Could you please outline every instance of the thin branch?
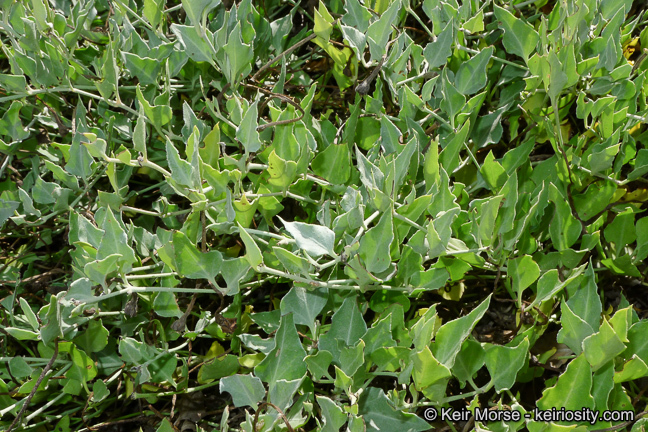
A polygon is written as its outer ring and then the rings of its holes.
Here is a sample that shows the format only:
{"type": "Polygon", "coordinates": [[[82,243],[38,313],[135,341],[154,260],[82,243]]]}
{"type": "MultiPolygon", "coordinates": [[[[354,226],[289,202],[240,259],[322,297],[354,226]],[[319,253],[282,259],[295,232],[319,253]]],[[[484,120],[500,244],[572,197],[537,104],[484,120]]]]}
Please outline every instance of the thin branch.
{"type": "Polygon", "coordinates": [[[55,342],[55,346],[53,355],[41,373],[30,393],[25,400],[18,414],[7,430],[6,432],[11,432],[12,430],[21,419],[28,407],[31,401],[43,380],[52,367],[58,355],[58,338],[56,338],[54,342],[55,342]]]}
{"type": "Polygon", "coordinates": [[[261,73],[270,67],[279,60],[286,56],[296,49],[305,44],[316,37],[318,36],[313,32],[311,35],[300,41],[277,56],[273,59],[268,62],[252,76],[251,80],[257,82],[258,82],[258,78],[261,73]]]}
{"type": "Polygon", "coordinates": [[[633,420],[627,421],[618,425],[613,426],[608,428],[594,430],[590,432],[611,432],[615,431],[620,430],[632,424],[639,419],[645,415],[648,414],[648,411],[643,411],[635,416],[633,420]]]}
{"type": "Polygon", "coordinates": [[[259,407],[256,412],[255,417],[253,423],[253,430],[257,430],[257,424],[259,415],[262,409],[268,406],[270,406],[276,410],[284,421],[289,432],[294,432],[294,429],[293,429],[284,413],[280,408],[273,404],[269,402],[263,402],[259,407]]]}
{"type": "Polygon", "coordinates": [[[283,94],[275,93],[264,88],[249,84],[242,84],[243,86],[261,91],[269,97],[279,99],[286,102],[296,108],[301,113],[300,117],[293,119],[289,119],[276,121],[261,125],[260,125],[255,129],[259,131],[269,127],[284,125],[289,124],[300,121],[305,116],[305,112],[303,108],[296,102],[289,97],[283,94]]]}

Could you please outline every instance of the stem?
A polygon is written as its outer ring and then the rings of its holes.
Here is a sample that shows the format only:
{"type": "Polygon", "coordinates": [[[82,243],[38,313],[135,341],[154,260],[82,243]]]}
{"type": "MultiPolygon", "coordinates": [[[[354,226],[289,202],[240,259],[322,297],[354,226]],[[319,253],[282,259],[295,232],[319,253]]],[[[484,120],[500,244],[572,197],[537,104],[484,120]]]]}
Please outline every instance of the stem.
{"type": "Polygon", "coordinates": [[[285,193],[287,194],[285,195],[289,197],[298,200],[314,204],[319,204],[318,201],[316,201],[310,198],[300,196],[295,194],[288,191],[285,193]]]}
{"type": "Polygon", "coordinates": [[[149,270],[154,268],[158,267],[164,263],[160,261],[160,262],[157,263],[152,265],[139,267],[132,268],[131,271],[133,273],[149,270]]]}
{"type": "Polygon", "coordinates": [[[592,171],[588,169],[578,165],[574,167],[582,171],[583,171],[592,176],[594,176],[613,182],[619,186],[622,186],[628,183],[628,180],[624,180],[622,181],[615,179],[612,178],[604,174],[592,172],[592,171]]]}
{"type": "Polygon", "coordinates": [[[399,87],[410,82],[420,79],[429,79],[433,78],[438,75],[438,72],[434,71],[428,71],[412,77],[403,80],[396,83],[394,86],[399,87]]]}
{"type": "Polygon", "coordinates": [[[153,396],[158,397],[172,396],[178,394],[192,393],[195,392],[219,385],[219,380],[206,384],[202,385],[192,388],[188,388],[184,390],[164,392],[152,393],[134,393],[131,397],[136,399],[145,398],[153,396]]]}
{"type": "Polygon", "coordinates": [[[19,423],[28,406],[45,377],[50,371],[58,355],[59,348],[58,345],[58,337],[54,339],[55,348],[54,346],[54,352],[51,358],[41,373],[36,382],[30,393],[24,401],[23,405],[12,423],[6,431],[9,432],[19,423]]]}
{"type": "Polygon", "coordinates": [[[451,402],[476,396],[476,395],[484,393],[490,390],[494,385],[492,381],[482,387],[478,388],[474,391],[452,396],[435,401],[426,401],[420,402],[416,404],[404,404],[400,409],[408,409],[425,406],[439,406],[451,402]]]}
{"type": "Polygon", "coordinates": [[[305,283],[315,287],[320,287],[332,289],[340,289],[360,291],[369,290],[385,290],[410,292],[414,289],[410,287],[396,287],[388,285],[372,285],[361,289],[360,286],[352,285],[340,285],[329,282],[320,282],[315,280],[311,280],[295,275],[290,274],[282,271],[267,267],[263,265],[258,265],[257,271],[264,273],[282,277],[298,282],[305,283]]]}
{"type": "Polygon", "coordinates": [[[318,184],[324,186],[332,186],[332,184],[323,179],[318,178],[313,176],[309,174],[306,174],[305,178],[318,184]]]}
{"type": "Polygon", "coordinates": [[[417,21],[433,40],[435,39],[434,35],[421,19],[409,6],[407,8],[406,6],[406,11],[412,16],[414,17],[416,21],[417,21]]]}
{"type": "Polygon", "coordinates": [[[298,42],[294,45],[283,52],[267,63],[256,72],[251,78],[252,81],[257,81],[260,74],[282,58],[288,55],[293,51],[316,37],[317,35],[313,33],[301,41],[298,42]]]}
{"type": "Polygon", "coordinates": [[[175,272],[169,272],[167,273],[156,273],[141,275],[126,275],[126,279],[129,280],[145,279],[163,277],[175,276],[178,274],[175,272]]]}
{"type": "Polygon", "coordinates": [[[248,228],[244,229],[249,233],[254,234],[259,236],[263,236],[273,238],[282,241],[290,243],[294,243],[296,241],[295,240],[279,235],[265,231],[248,228]]]}
{"type": "Polygon", "coordinates": [[[399,214],[395,211],[393,211],[393,217],[397,219],[402,221],[412,226],[425,233],[427,233],[427,230],[415,222],[406,217],[399,214]]]}
{"type": "MultiPolygon", "coordinates": [[[[528,67],[497,57],[493,55],[491,59],[495,61],[522,69],[526,71],[528,71],[528,67]]],[[[481,52],[476,50],[459,45],[456,47],[464,51],[468,52],[472,54],[478,54],[481,52]]]]}
{"type": "Polygon", "coordinates": [[[123,289],[111,292],[111,293],[93,298],[93,299],[84,301],[83,304],[94,304],[110,298],[122,295],[129,295],[135,293],[171,292],[172,293],[195,293],[214,294],[214,290],[210,289],[189,288],[167,287],[140,287],[130,286],[127,288],[123,289]]]}
{"type": "Polygon", "coordinates": [[[45,410],[56,403],[57,402],[62,398],[66,396],[66,393],[62,392],[60,394],[50,401],[35,411],[25,418],[25,421],[28,422],[39,415],[45,410]]]}
{"type": "Polygon", "coordinates": [[[248,171],[253,170],[264,170],[268,168],[269,167],[265,164],[249,163],[247,166],[248,171]]]}
{"type": "MultiPolygon", "coordinates": [[[[131,9],[120,0],[114,0],[129,13],[139,22],[152,31],[157,35],[167,42],[171,42],[170,41],[162,32],[156,32],[154,28],[147,22],[139,16],[136,12],[131,9]]],[[[168,12],[169,10],[165,11],[168,12]]]]}
{"type": "Polygon", "coordinates": [[[162,217],[163,215],[157,212],[150,211],[132,207],[123,205],[121,208],[122,211],[128,211],[132,212],[137,213],[154,216],[158,217],[162,217]]]}

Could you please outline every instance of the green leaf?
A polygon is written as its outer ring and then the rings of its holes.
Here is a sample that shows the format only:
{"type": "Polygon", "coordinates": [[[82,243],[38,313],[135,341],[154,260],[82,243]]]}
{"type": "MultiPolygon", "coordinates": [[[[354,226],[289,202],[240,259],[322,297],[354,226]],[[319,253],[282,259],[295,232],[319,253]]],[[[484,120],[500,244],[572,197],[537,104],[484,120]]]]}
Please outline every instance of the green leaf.
{"type": "Polygon", "coordinates": [[[556,187],[553,183],[549,185],[549,195],[550,199],[555,205],[556,210],[551,221],[549,232],[555,248],[560,251],[570,248],[580,237],[582,228],[581,223],[572,215],[570,206],[566,197],[556,187]]]}
{"type": "Polygon", "coordinates": [[[192,165],[188,162],[181,159],[177,150],[170,140],[166,139],[166,147],[167,161],[171,170],[173,180],[183,186],[190,188],[195,188],[194,174],[192,165]]]}
{"type": "Polygon", "coordinates": [[[357,306],[355,297],[347,297],[340,307],[333,315],[330,328],[328,332],[319,338],[318,345],[319,349],[330,352],[333,356],[334,363],[338,361],[340,352],[338,341],[342,341],[345,346],[354,346],[362,336],[366,333],[367,327],[360,311],[357,306]]]}
{"type": "Polygon", "coordinates": [[[604,319],[599,329],[599,332],[587,337],[582,344],[585,357],[591,366],[593,371],[598,370],[608,362],[624,351],[626,347],[609,324],[607,320],[604,319]]]}
{"type": "Polygon", "coordinates": [[[144,97],[138,84],[136,91],[137,98],[143,109],[146,115],[156,128],[160,129],[170,121],[172,117],[172,111],[170,106],[164,103],[164,99],[168,97],[168,93],[160,95],[156,97],[154,103],[160,105],[151,105],[144,97]]]}
{"type": "Polygon", "coordinates": [[[291,160],[287,161],[278,156],[273,149],[268,158],[268,166],[267,171],[270,177],[268,183],[285,191],[292,182],[293,182],[297,175],[297,163],[291,160]]]}
{"type": "Polygon", "coordinates": [[[96,377],[98,372],[94,361],[84,351],[80,350],[74,345],[72,345],[69,352],[72,362],[72,368],[66,373],[66,377],[78,380],[84,382],[90,381],[96,377]]]}
{"type": "Polygon", "coordinates": [[[365,6],[364,6],[357,0],[349,0],[344,3],[345,10],[348,12],[343,15],[342,20],[347,26],[357,29],[360,32],[365,33],[369,25],[372,16],[365,6]]]}
{"type": "Polygon", "coordinates": [[[241,237],[246,248],[246,253],[245,257],[248,261],[250,265],[253,269],[257,269],[259,265],[263,265],[263,257],[261,252],[259,248],[256,243],[243,227],[237,223],[239,229],[239,233],[241,237]]]}
{"type": "Polygon", "coordinates": [[[482,303],[465,316],[446,323],[438,330],[433,347],[434,356],[444,365],[449,368],[453,366],[455,359],[461,348],[461,344],[470,334],[479,320],[482,318],[489,306],[491,297],[490,294],[482,303]]]}
{"type": "Polygon", "coordinates": [[[380,121],[381,125],[381,144],[386,155],[396,152],[400,146],[400,142],[402,134],[398,128],[391,122],[387,116],[383,116],[380,121]]]}
{"type": "Polygon", "coordinates": [[[494,51],[493,47],[490,47],[483,50],[469,60],[462,63],[455,76],[455,86],[459,92],[465,95],[475,94],[485,86],[487,82],[488,76],[486,72],[488,64],[494,51]]]}
{"type": "Polygon", "coordinates": [[[566,344],[576,355],[580,355],[583,351],[582,344],[585,339],[594,333],[592,326],[574,313],[567,302],[563,301],[561,305],[561,324],[562,326],[558,333],[557,338],[557,342],[566,344]]]}
{"type": "Polygon", "coordinates": [[[580,355],[569,363],[565,372],[559,376],[556,385],[543,391],[542,397],[537,402],[537,407],[544,410],[558,407],[565,408],[565,410],[579,410],[585,408],[594,409],[594,400],[590,392],[592,385],[592,371],[584,355],[580,355]]]}
{"type": "Polygon", "coordinates": [[[19,207],[21,203],[20,201],[11,201],[0,199],[0,228],[8,218],[14,215],[14,213],[19,207]]]}
{"type": "Polygon", "coordinates": [[[326,304],[328,300],[328,294],[326,290],[322,288],[313,290],[307,290],[303,287],[293,286],[289,292],[282,299],[280,304],[281,312],[284,315],[292,312],[295,323],[310,326],[315,335],[314,327],[315,320],[326,304]]]}
{"type": "Polygon", "coordinates": [[[364,263],[366,270],[372,273],[379,273],[388,269],[391,263],[390,252],[390,247],[394,238],[393,227],[393,222],[391,208],[383,214],[383,215],[375,226],[367,231],[361,239],[358,252],[364,263]]]}
{"type": "Polygon", "coordinates": [[[324,226],[304,223],[300,222],[286,222],[280,217],[278,217],[288,232],[295,240],[298,247],[313,257],[319,257],[326,254],[333,257],[337,256],[334,251],[335,239],[335,233],[330,229],[324,226]]]}
{"type": "Polygon", "coordinates": [[[413,364],[412,377],[418,391],[421,391],[426,388],[431,386],[439,381],[446,379],[452,375],[449,369],[438,361],[433,355],[428,346],[425,346],[423,350],[419,352],[412,351],[413,364]]]}
{"type": "Polygon", "coordinates": [[[122,255],[118,261],[118,266],[122,271],[127,272],[132,268],[132,264],[136,261],[135,253],[129,245],[129,241],[125,231],[122,227],[121,222],[116,219],[110,207],[107,207],[105,216],[102,227],[103,233],[97,252],[96,259],[101,260],[111,255],[116,254],[122,255]]]}
{"type": "Polygon", "coordinates": [[[348,415],[344,411],[343,409],[330,399],[324,396],[316,396],[317,402],[321,410],[323,418],[323,427],[321,428],[321,432],[339,432],[340,428],[346,423],[348,415]]]}
{"type": "Polygon", "coordinates": [[[633,208],[628,208],[620,213],[616,214],[612,222],[608,224],[603,231],[605,238],[608,242],[614,243],[617,254],[621,256],[621,252],[625,246],[634,242],[637,237],[636,235],[634,223],[635,218],[633,208]]]}
{"type": "Polygon", "coordinates": [[[123,256],[120,254],[112,254],[100,260],[96,260],[86,263],[83,270],[86,276],[93,282],[101,285],[107,288],[106,280],[107,276],[115,271],[119,268],[118,264],[123,256]]]}
{"type": "MultiPolygon", "coordinates": [[[[490,246],[493,241],[496,219],[501,206],[502,201],[504,197],[501,195],[497,195],[482,201],[481,201],[480,205],[476,207],[477,213],[479,216],[478,222],[479,226],[478,234],[478,238],[480,246],[490,246]]],[[[478,203],[480,201],[475,200],[474,203],[478,203]]]]}
{"type": "Polygon", "coordinates": [[[214,38],[212,34],[207,28],[203,37],[200,35],[194,26],[188,26],[180,25],[173,23],[170,28],[184,47],[187,55],[196,62],[208,62],[213,65],[215,65],[213,58],[214,52],[211,42],[208,41],[214,38]]]}
{"type": "Polygon", "coordinates": [[[197,380],[199,384],[205,384],[221,378],[233,375],[240,369],[239,358],[234,355],[223,355],[203,364],[199,370],[197,380]]]}
{"type": "Polygon", "coordinates": [[[170,421],[166,418],[164,418],[156,430],[156,432],[174,432],[175,430],[170,421]]]}
{"type": "MultiPolygon", "coordinates": [[[[366,43],[366,39],[365,35],[354,27],[349,27],[344,25],[340,25],[344,38],[351,46],[353,48],[355,48],[356,56],[359,61],[365,49],[366,43]]],[[[353,128],[353,132],[355,132],[355,128],[353,128]]]]}
{"type": "Polygon", "coordinates": [[[92,169],[93,159],[85,145],[81,147],[80,140],[75,139],[72,144],[70,150],[70,157],[64,169],[71,174],[82,178],[83,179],[88,179],[93,171],[92,169]]]}
{"type": "Polygon", "coordinates": [[[255,375],[265,382],[269,384],[271,390],[278,380],[291,380],[300,379],[306,373],[306,364],[302,361],[307,354],[302,346],[294,324],[293,315],[290,314],[282,316],[280,326],[276,334],[275,339],[276,343],[275,347],[254,370],[255,375]]]}
{"type": "Polygon", "coordinates": [[[648,329],[648,320],[641,320],[633,325],[629,330],[627,337],[629,341],[625,353],[625,357],[629,358],[636,355],[646,363],[648,363],[648,340],[645,336],[648,329]]]}
{"type": "Polygon", "coordinates": [[[476,33],[480,32],[484,30],[484,12],[480,8],[479,12],[463,24],[463,28],[471,33],[476,33]]]}
{"type": "Polygon", "coordinates": [[[97,320],[90,320],[85,331],[74,339],[74,342],[78,344],[85,352],[92,353],[96,353],[104,349],[108,344],[108,338],[109,334],[108,330],[104,327],[101,319],[97,320]]]}
{"type": "Polygon", "coordinates": [[[631,327],[633,319],[633,308],[630,306],[617,310],[614,315],[609,320],[612,327],[615,333],[623,343],[628,343],[627,335],[629,327],[631,327]]]}
{"type": "Polygon", "coordinates": [[[584,269],[587,264],[584,265],[572,270],[567,278],[562,281],[560,280],[557,269],[552,269],[546,272],[538,281],[536,298],[532,303],[530,307],[534,306],[550,299],[559,291],[566,286],[583,273],[584,269]]]}
{"type": "Polygon", "coordinates": [[[596,278],[592,264],[590,264],[585,272],[585,276],[582,280],[581,286],[576,292],[572,294],[567,302],[574,314],[581,318],[590,325],[592,329],[597,327],[600,323],[602,308],[601,300],[598,293],[598,288],[596,284],[596,278]]]}
{"type": "Polygon", "coordinates": [[[34,331],[38,330],[40,326],[37,318],[35,314],[31,308],[28,302],[21,296],[19,301],[21,308],[28,322],[34,331]]]}
{"type": "Polygon", "coordinates": [[[334,184],[343,184],[347,182],[351,173],[351,155],[347,144],[331,144],[314,158],[310,164],[315,174],[334,184]]]}
{"type": "Polygon", "coordinates": [[[574,206],[578,215],[582,220],[586,221],[590,219],[606,208],[618,187],[612,181],[603,181],[590,184],[584,194],[577,194],[573,195],[574,206]]]}
{"type": "Polygon", "coordinates": [[[464,148],[470,127],[470,120],[467,120],[458,133],[452,135],[452,137],[441,152],[439,156],[439,163],[448,174],[452,174],[454,170],[458,167],[461,161],[460,158],[460,151],[464,148]]]}
{"type": "Polygon", "coordinates": [[[334,356],[328,351],[319,350],[315,355],[310,355],[305,357],[304,361],[307,365],[308,369],[311,373],[314,380],[318,381],[323,376],[331,379],[328,372],[329,367],[334,356]]]}
{"type": "Polygon", "coordinates": [[[492,191],[498,190],[505,184],[508,177],[505,170],[499,162],[496,161],[491,150],[486,157],[480,169],[480,173],[492,191]]]}
{"type": "Polygon", "coordinates": [[[414,343],[415,351],[421,351],[430,344],[430,342],[441,323],[441,321],[436,312],[436,305],[434,305],[425,311],[425,314],[410,328],[409,335],[414,343]]]}
{"type": "Polygon", "coordinates": [[[261,145],[259,134],[257,130],[258,124],[257,117],[258,119],[258,112],[257,103],[256,101],[249,106],[244,115],[240,125],[237,127],[236,134],[236,138],[240,141],[247,152],[251,153],[256,152],[260,149],[261,145]]]}
{"type": "Polygon", "coordinates": [[[18,379],[26,377],[29,377],[32,373],[34,369],[21,357],[13,357],[9,360],[8,364],[11,375],[18,379]]]}
{"type": "Polygon", "coordinates": [[[430,68],[435,68],[446,64],[448,58],[452,53],[451,49],[454,37],[453,32],[454,26],[453,21],[449,21],[434,42],[429,43],[425,48],[423,54],[430,68]]]}
{"type": "Polygon", "coordinates": [[[243,76],[245,71],[250,69],[245,68],[251,68],[252,61],[254,58],[254,51],[252,46],[244,43],[242,37],[240,22],[239,21],[231,32],[228,39],[228,43],[224,46],[224,50],[227,55],[229,70],[228,69],[229,82],[233,84],[238,83],[243,76]]]}
{"type": "Polygon", "coordinates": [[[13,337],[18,340],[39,340],[39,333],[24,329],[20,328],[12,327],[5,327],[4,329],[7,333],[13,337]]]}
{"type": "Polygon", "coordinates": [[[20,110],[24,104],[18,101],[13,101],[8,109],[0,120],[0,134],[5,135],[16,141],[21,141],[29,137],[29,133],[22,125],[20,117],[20,110]]]}
{"type": "Polygon", "coordinates": [[[298,274],[301,274],[307,277],[312,270],[312,265],[305,259],[300,257],[285,249],[278,247],[274,246],[272,249],[275,256],[281,263],[287,271],[298,274]]]}
{"type": "Polygon", "coordinates": [[[16,92],[20,93],[25,91],[27,85],[25,76],[23,75],[0,74],[0,86],[7,90],[12,92],[16,92]]]}
{"type": "Polygon", "coordinates": [[[547,92],[553,102],[557,98],[565,87],[568,81],[568,77],[563,70],[563,66],[560,62],[556,54],[553,50],[549,52],[548,59],[549,73],[545,73],[543,78],[547,92]]]}
{"type": "Polygon", "coordinates": [[[397,16],[401,6],[400,0],[394,0],[387,10],[381,15],[379,19],[373,22],[368,28],[366,33],[371,55],[371,61],[379,61],[386,52],[387,43],[392,33],[392,29],[391,26],[397,16]]]}
{"type": "Polygon", "coordinates": [[[202,17],[208,13],[213,9],[218,6],[221,2],[220,0],[182,0],[182,5],[184,10],[191,21],[197,29],[201,27],[202,17]]]}
{"type": "Polygon", "coordinates": [[[175,253],[175,261],[178,267],[178,272],[184,276],[193,279],[208,279],[214,286],[218,286],[214,278],[220,273],[221,267],[223,261],[221,253],[217,251],[211,251],[203,253],[193,244],[185,234],[180,231],[173,232],[173,245],[175,253]]]}
{"type": "MultiPolygon", "coordinates": [[[[465,96],[458,92],[454,85],[449,81],[446,70],[444,68],[442,85],[441,90],[443,98],[440,102],[440,109],[447,114],[450,120],[450,124],[454,129],[455,118],[465,105],[466,104],[466,100],[465,96]]],[[[454,134],[451,143],[458,143],[452,148],[455,148],[457,153],[456,159],[452,161],[455,165],[446,167],[446,166],[442,164],[447,172],[451,173],[458,164],[458,152],[462,147],[467,132],[463,132],[463,129],[471,123],[469,119],[464,125],[461,132],[454,134]],[[463,134],[464,140],[457,140],[457,136],[463,134]]],[[[444,152],[448,149],[444,148],[444,152]]]]}
{"type": "MultiPolygon", "coordinates": [[[[634,162],[634,170],[628,174],[628,179],[632,181],[645,175],[648,171],[648,149],[640,149],[637,153],[636,158],[634,162]]],[[[645,29],[644,31],[647,35],[648,33],[645,29]]]]}
{"type": "Polygon", "coordinates": [[[328,11],[325,5],[320,1],[318,9],[314,10],[315,17],[314,22],[313,32],[320,38],[325,42],[328,42],[330,38],[330,35],[333,29],[333,25],[332,24],[334,20],[328,11]]]}
{"type": "Polygon", "coordinates": [[[164,9],[164,2],[161,0],[145,0],[144,3],[143,14],[153,27],[158,27],[158,26],[162,20],[164,9]]]}
{"type": "Polygon", "coordinates": [[[127,52],[124,52],[125,64],[132,77],[137,77],[140,84],[145,85],[156,83],[161,69],[162,64],[156,59],[145,57],[141,57],[135,54],[127,52]]]}
{"type": "Polygon", "coordinates": [[[619,383],[636,380],[645,376],[648,375],[648,367],[645,362],[635,355],[623,365],[623,367],[621,371],[615,373],[614,378],[614,383],[619,383]]]}
{"type": "Polygon", "coordinates": [[[460,382],[462,387],[465,385],[466,381],[473,378],[474,374],[481,369],[485,361],[485,351],[481,344],[473,340],[467,339],[462,345],[461,350],[458,354],[452,367],[452,373],[460,382]]]}
{"type": "Polygon", "coordinates": [[[365,422],[367,432],[390,431],[415,432],[420,431],[425,431],[430,429],[430,425],[415,414],[407,413],[397,410],[391,405],[389,400],[381,388],[369,387],[361,394],[358,406],[358,413],[361,414],[365,422]]]}
{"type": "Polygon", "coordinates": [[[164,317],[178,317],[182,316],[182,312],[180,310],[174,293],[166,292],[157,293],[153,302],[152,308],[157,315],[164,317]]]}
{"type": "Polygon", "coordinates": [[[525,255],[508,261],[507,268],[507,274],[512,280],[512,291],[518,293],[518,298],[521,298],[522,292],[538,279],[540,272],[540,268],[530,255],[525,255]]]}
{"type": "Polygon", "coordinates": [[[538,33],[534,28],[523,20],[516,17],[506,10],[494,4],[494,14],[500,25],[504,30],[503,43],[506,50],[523,58],[526,62],[540,40],[538,33]]]}
{"type": "Polygon", "coordinates": [[[284,379],[278,380],[274,386],[270,386],[269,391],[269,401],[283,410],[287,410],[293,402],[293,397],[302,384],[304,378],[300,378],[292,380],[286,380],[284,379]]]}
{"type": "Polygon", "coordinates": [[[392,336],[391,328],[392,316],[390,312],[387,316],[381,319],[372,326],[361,338],[365,344],[365,356],[369,357],[377,350],[382,347],[383,348],[391,347],[397,345],[392,336]]]}
{"type": "Polygon", "coordinates": [[[364,353],[365,343],[361,339],[355,346],[342,348],[340,352],[339,362],[340,368],[347,376],[352,377],[364,363],[364,353]]]}
{"type": "Polygon", "coordinates": [[[250,406],[256,410],[257,404],[262,401],[265,396],[265,389],[259,378],[251,374],[246,375],[234,375],[222,378],[218,384],[218,388],[221,392],[227,392],[232,395],[233,402],[235,407],[239,408],[243,406],[250,406]]]}
{"type": "Polygon", "coordinates": [[[487,349],[485,355],[485,362],[495,388],[498,393],[504,390],[510,389],[515,383],[517,374],[524,366],[527,360],[527,355],[529,351],[529,341],[526,336],[516,347],[509,347],[494,345],[487,349]]]}

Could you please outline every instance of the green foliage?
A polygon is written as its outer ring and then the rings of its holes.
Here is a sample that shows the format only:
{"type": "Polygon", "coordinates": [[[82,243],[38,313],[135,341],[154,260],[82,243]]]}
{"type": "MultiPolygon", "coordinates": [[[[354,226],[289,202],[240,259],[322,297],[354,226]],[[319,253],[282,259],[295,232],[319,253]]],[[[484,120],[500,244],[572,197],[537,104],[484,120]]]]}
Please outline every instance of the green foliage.
{"type": "MultiPolygon", "coordinates": [[[[427,418],[425,408],[510,408],[526,413],[553,408],[644,411],[648,358],[648,326],[644,298],[648,265],[648,182],[647,83],[648,13],[632,0],[511,1],[395,0],[297,2],[116,0],[71,2],[34,0],[6,2],[0,7],[0,394],[0,430],[98,430],[127,423],[133,429],[279,431],[379,431],[468,430],[469,422],[427,418]]],[[[476,431],[610,430],[628,426],[609,421],[552,423],[524,417],[518,422],[476,422],[476,431]]]]}

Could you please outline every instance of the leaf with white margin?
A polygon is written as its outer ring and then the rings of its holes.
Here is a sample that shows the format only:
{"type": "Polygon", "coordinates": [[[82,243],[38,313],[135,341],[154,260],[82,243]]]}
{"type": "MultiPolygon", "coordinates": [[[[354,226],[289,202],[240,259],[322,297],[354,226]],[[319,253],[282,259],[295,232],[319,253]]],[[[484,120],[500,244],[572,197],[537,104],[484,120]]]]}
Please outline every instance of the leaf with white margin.
{"type": "Polygon", "coordinates": [[[324,226],[297,222],[290,222],[284,221],[280,216],[279,218],[288,232],[295,240],[298,246],[313,257],[319,257],[326,254],[335,257],[334,247],[335,241],[335,233],[330,229],[324,226]]]}
{"type": "Polygon", "coordinates": [[[250,406],[256,409],[257,405],[265,396],[266,391],[260,379],[252,374],[244,375],[236,375],[221,378],[219,384],[219,389],[221,393],[225,391],[232,395],[233,401],[235,407],[250,406]]]}

